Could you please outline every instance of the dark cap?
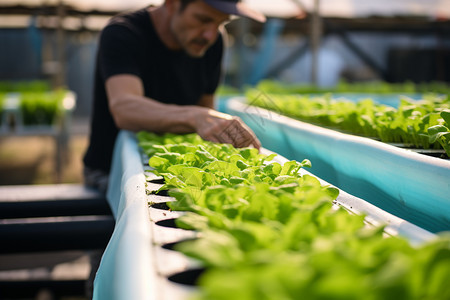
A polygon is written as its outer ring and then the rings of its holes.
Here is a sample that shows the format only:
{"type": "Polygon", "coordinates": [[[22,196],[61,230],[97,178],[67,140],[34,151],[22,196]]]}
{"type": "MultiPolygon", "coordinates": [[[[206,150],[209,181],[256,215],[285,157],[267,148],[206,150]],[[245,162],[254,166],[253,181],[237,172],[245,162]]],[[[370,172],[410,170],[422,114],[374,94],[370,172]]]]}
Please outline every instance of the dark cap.
{"type": "Polygon", "coordinates": [[[263,14],[249,7],[245,4],[238,0],[205,0],[203,1],[218,10],[222,12],[227,14],[241,16],[250,18],[260,22],[265,22],[266,18],[263,14]]]}

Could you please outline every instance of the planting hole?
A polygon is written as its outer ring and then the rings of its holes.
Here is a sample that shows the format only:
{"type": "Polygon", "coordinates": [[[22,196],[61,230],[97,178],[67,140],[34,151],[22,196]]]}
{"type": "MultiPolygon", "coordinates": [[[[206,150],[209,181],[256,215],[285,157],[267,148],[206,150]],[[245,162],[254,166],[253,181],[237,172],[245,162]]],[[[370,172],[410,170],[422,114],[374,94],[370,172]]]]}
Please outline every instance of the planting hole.
{"type": "Polygon", "coordinates": [[[167,219],[156,222],[155,224],[163,227],[174,228],[178,228],[175,222],[176,218],[170,218],[172,219],[167,219]]]}
{"type": "Polygon", "coordinates": [[[177,226],[176,222],[176,218],[169,218],[171,219],[166,219],[159,221],[158,220],[155,224],[163,227],[170,228],[180,229],[187,230],[194,230],[194,228],[188,227],[190,226],[183,224],[186,226],[177,226]]]}
{"type": "Polygon", "coordinates": [[[160,203],[155,203],[150,206],[153,208],[163,210],[170,210],[169,206],[165,203],[167,202],[162,202],[160,203]]]}
{"type": "Polygon", "coordinates": [[[176,251],[175,248],[178,244],[188,241],[192,241],[197,239],[193,238],[191,239],[186,239],[175,242],[168,243],[164,244],[161,246],[162,248],[167,250],[176,251]]]}
{"type": "Polygon", "coordinates": [[[152,191],[151,190],[151,194],[161,196],[169,196],[169,191],[167,190],[161,190],[157,192],[156,190],[152,191]]]}
{"type": "Polygon", "coordinates": [[[148,180],[148,182],[156,184],[164,184],[165,182],[164,178],[153,178],[155,179],[148,180]]]}
{"type": "Polygon", "coordinates": [[[196,286],[198,280],[201,275],[205,270],[205,269],[201,268],[203,269],[192,269],[177,273],[172,275],[168,277],[169,280],[175,283],[193,286],[196,286]]]}

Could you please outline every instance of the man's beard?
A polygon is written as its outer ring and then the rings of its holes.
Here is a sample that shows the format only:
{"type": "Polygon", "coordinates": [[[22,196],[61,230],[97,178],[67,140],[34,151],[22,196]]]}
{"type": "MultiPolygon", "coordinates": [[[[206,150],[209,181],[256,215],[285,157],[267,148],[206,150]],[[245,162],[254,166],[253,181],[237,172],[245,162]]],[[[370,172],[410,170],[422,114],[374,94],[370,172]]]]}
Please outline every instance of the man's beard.
{"type": "Polygon", "coordinates": [[[202,57],[209,48],[211,45],[210,41],[206,40],[208,39],[200,38],[196,38],[189,42],[189,45],[193,45],[197,47],[202,48],[202,50],[198,52],[194,53],[188,51],[188,46],[184,48],[184,50],[189,56],[196,57],[202,57]]]}

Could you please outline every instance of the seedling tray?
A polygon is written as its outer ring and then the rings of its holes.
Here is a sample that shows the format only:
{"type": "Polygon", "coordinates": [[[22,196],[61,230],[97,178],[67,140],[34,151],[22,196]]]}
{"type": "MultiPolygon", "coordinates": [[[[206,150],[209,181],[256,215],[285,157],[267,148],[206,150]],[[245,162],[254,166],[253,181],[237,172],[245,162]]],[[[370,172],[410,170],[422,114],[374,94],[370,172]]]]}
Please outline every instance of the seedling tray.
{"type": "Polygon", "coordinates": [[[404,149],[367,138],[346,134],[292,119],[258,107],[254,107],[246,105],[243,98],[235,98],[227,102],[226,112],[240,117],[248,125],[252,128],[265,147],[280,154],[289,159],[300,160],[306,157],[312,162],[311,172],[315,175],[349,193],[365,200],[380,208],[430,231],[435,232],[450,230],[450,186],[447,181],[450,176],[450,160],[443,159],[417,153],[408,149],[404,149]]]}
{"type": "MultiPolygon", "coordinates": [[[[108,200],[116,220],[116,226],[102,259],[95,281],[94,299],[159,299],[182,300],[187,299],[198,290],[195,285],[195,280],[202,271],[202,266],[196,261],[186,257],[173,249],[173,244],[183,240],[196,238],[198,233],[174,227],[172,222],[184,212],[172,212],[164,207],[164,202],[175,201],[172,197],[153,194],[162,184],[145,164],[147,159],[141,155],[133,133],[121,130],[115,147],[108,196],[108,200]]],[[[435,237],[432,233],[396,217],[361,199],[341,191],[334,205],[344,207],[351,213],[365,213],[368,226],[387,223],[386,234],[406,236],[412,243],[421,243],[435,237]]],[[[282,162],[286,160],[282,157],[277,157],[282,162]]]]}
{"type": "Polygon", "coordinates": [[[67,91],[60,107],[56,113],[52,124],[26,124],[24,121],[24,117],[20,105],[20,93],[8,93],[5,98],[1,112],[0,134],[5,135],[49,135],[56,136],[62,134],[66,134],[71,121],[70,118],[76,104],[76,97],[75,93],[71,91],[67,91]]]}

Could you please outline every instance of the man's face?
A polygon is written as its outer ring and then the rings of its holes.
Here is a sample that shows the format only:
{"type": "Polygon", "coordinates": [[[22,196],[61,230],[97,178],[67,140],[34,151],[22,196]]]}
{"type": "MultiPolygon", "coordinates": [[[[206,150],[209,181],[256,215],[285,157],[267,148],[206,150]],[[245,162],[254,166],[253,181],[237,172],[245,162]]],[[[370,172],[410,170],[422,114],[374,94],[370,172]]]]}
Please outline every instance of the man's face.
{"type": "Polygon", "coordinates": [[[181,9],[180,2],[176,1],[176,8],[172,18],[170,26],[171,31],[179,45],[187,54],[193,57],[202,57],[206,51],[217,39],[219,29],[225,22],[229,21],[229,15],[218,11],[202,1],[195,1],[189,4],[182,11],[181,9]]]}

